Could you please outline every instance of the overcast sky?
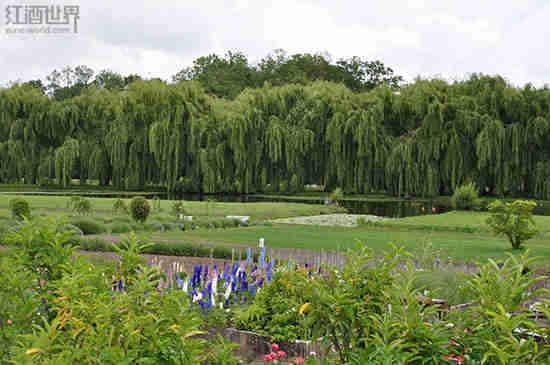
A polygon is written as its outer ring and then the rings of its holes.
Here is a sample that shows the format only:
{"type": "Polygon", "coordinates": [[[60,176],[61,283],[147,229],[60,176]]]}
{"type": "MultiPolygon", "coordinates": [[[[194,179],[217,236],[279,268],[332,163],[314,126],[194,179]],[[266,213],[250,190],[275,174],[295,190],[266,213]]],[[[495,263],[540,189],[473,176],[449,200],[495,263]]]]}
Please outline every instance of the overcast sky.
{"type": "Polygon", "coordinates": [[[0,83],[21,79],[43,78],[54,69],[83,64],[95,70],[110,69],[124,74],[137,73],[147,78],[156,77],[167,79],[198,57],[214,53],[222,55],[228,50],[241,50],[254,63],[276,48],[284,48],[288,53],[327,52],[336,60],[356,55],[368,60],[380,60],[408,81],[418,75],[426,77],[462,78],[469,73],[500,74],[517,86],[530,82],[539,87],[550,82],[550,48],[547,44],[550,34],[550,0],[462,0],[458,1],[444,0],[362,0],[358,1],[332,0],[305,1],[299,0],[228,0],[224,1],[194,0],[106,0],[8,1],[0,0],[1,9],[0,62],[0,83]],[[12,5],[79,5],[78,34],[8,34],[6,7],[12,5]]]}

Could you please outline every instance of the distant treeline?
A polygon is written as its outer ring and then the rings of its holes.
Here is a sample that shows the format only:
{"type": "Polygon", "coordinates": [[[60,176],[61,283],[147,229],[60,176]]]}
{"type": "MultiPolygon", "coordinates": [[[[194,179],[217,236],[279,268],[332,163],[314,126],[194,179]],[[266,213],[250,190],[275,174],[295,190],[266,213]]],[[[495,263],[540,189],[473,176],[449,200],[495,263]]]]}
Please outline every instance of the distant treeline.
{"type": "Polygon", "coordinates": [[[182,70],[169,82],[156,79],[143,81],[138,75],[123,76],[109,71],[94,72],[85,66],[52,72],[46,85],[37,79],[0,90],[0,183],[18,182],[68,185],[72,179],[98,179],[102,185],[113,184],[117,189],[138,188],[152,184],[165,186],[172,191],[251,193],[255,192],[300,191],[305,184],[320,184],[330,190],[342,186],[347,192],[362,193],[385,190],[395,195],[433,196],[452,192],[458,185],[473,181],[486,193],[550,199],[550,92],[549,88],[513,87],[500,77],[474,74],[462,81],[421,80],[406,84],[380,61],[369,62],[354,58],[333,63],[324,55],[286,55],[281,51],[252,66],[242,53],[228,53],[224,58],[214,55],[197,59],[192,67],[182,70]]]}

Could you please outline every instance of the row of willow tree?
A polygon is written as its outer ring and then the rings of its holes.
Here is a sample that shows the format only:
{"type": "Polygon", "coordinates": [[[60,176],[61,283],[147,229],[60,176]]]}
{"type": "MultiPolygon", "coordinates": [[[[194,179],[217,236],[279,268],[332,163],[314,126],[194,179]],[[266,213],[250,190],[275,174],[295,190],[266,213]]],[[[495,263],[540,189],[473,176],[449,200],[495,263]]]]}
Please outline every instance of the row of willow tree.
{"type": "Polygon", "coordinates": [[[75,178],[84,183],[92,179],[119,189],[142,188],[148,185],[162,185],[171,191],[246,193],[302,189],[305,184],[318,184],[330,189],[341,187],[351,193],[386,191],[392,194],[429,197],[449,193],[465,182],[475,182],[483,193],[550,199],[550,89],[528,86],[521,88],[513,87],[501,78],[474,74],[461,81],[449,82],[438,79],[419,79],[398,89],[382,86],[360,92],[351,90],[343,84],[326,81],[247,88],[232,100],[207,94],[199,82],[186,80],[170,83],[154,80],[136,80],[120,91],[91,87],[75,97],[58,100],[29,85],[16,85],[0,90],[0,184],[17,182],[68,185],[75,178]]]}

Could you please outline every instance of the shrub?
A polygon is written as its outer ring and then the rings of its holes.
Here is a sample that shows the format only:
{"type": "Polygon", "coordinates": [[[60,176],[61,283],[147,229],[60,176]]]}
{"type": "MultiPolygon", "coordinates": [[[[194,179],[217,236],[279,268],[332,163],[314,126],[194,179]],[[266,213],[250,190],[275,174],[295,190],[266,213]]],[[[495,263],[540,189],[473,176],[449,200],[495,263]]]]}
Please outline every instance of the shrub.
{"type": "Polygon", "coordinates": [[[338,204],[343,200],[344,196],[344,192],[342,188],[338,187],[331,193],[329,197],[330,199],[338,204]]]}
{"type": "Polygon", "coordinates": [[[451,199],[453,208],[461,210],[469,210],[475,208],[479,203],[479,193],[474,183],[470,183],[461,186],[456,189],[451,199]]]}
{"type": "Polygon", "coordinates": [[[98,222],[90,218],[79,218],[75,219],[71,219],[70,222],[73,225],[79,228],[85,235],[92,234],[100,234],[106,232],[105,226],[98,222]]]}
{"type": "Polygon", "coordinates": [[[25,199],[20,197],[16,197],[16,198],[10,200],[9,203],[9,208],[14,219],[23,219],[24,217],[29,218],[31,218],[31,210],[29,204],[25,199]]]}
{"type": "Polygon", "coordinates": [[[309,292],[304,292],[304,295],[300,295],[293,287],[294,283],[301,280],[307,280],[307,273],[301,270],[286,272],[278,272],[274,274],[271,283],[262,288],[255,296],[253,304],[244,311],[237,314],[236,321],[236,328],[243,330],[253,331],[263,335],[270,336],[276,341],[303,340],[311,339],[311,329],[314,325],[313,321],[313,317],[305,317],[297,310],[303,303],[311,301],[312,297],[309,292]]]}
{"type": "Polygon", "coordinates": [[[76,196],[72,196],[69,201],[67,205],[72,209],[72,211],[81,215],[87,215],[92,213],[93,209],[92,204],[90,200],[84,197],[76,196]]]}
{"type": "Polygon", "coordinates": [[[130,209],[132,217],[135,221],[142,223],[146,221],[148,217],[151,212],[151,206],[147,200],[143,197],[138,196],[133,198],[130,205],[130,209]]]}
{"type": "Polygon", "coordinates": [[[129,212],[128,206],[124,200],[119,198],[119,199],[116,200],[113,205],[113,214],[128,214],[129,212]]]}
{"type": "Polygon", "coordinates": [[[486,222],[496,235],[503,235],[507,237],[511,244],[513,249],[520,249],[523,243],[536,235],[537,231],[532,215],[532,211],[536,207],[536,203],[531,201],[517,200],[511,203],[504,203],[499,200],[489,204],[488,208],[491,215],[486,222]]]}
{"type": "Polygon", "coordinates": [[[185,215],[186,213],[184,207],[184,201],[182,200],[178,200],[180,201],[175,201],[172,205],[171,213],[177,217],[181,214],[185,215]]]}

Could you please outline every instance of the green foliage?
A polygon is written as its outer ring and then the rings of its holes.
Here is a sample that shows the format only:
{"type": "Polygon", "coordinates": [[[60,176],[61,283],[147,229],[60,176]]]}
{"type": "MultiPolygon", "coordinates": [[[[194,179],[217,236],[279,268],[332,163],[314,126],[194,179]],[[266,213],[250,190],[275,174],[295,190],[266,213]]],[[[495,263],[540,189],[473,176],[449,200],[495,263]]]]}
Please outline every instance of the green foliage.
{"type": "Polygon", "coordinates": [[[31,209],[29,203],[25,199],[20,197],[16,197],[9,201],[9,208],[14,219],[22,219],[26,218],[31,219],[31,209]]]}
{"type": "Polygon", "coordinates": [[[113,214],[127,214],[129,213],[129,209],[125,201],[125,200],[118,198],[113,204],[113,214]]]}
{"type": "Polygon", "coordinates": [[[195,81],[168,83],[157,80],[141,80],[135,74],[124,78],[111,72],[99,72],[97,81],[89,81],[85,67],[76,74],[87,83],[70,84],[74,69],[52,73],[47,96],[37,80],[0,90],[0,183],[46,184],[54,180],[58,186],[70,187],[77,178],[81,185],[92,179],[102,186],[141,190],[152,184],[174,191],[245,193],[267,190],[295,190],[291,179],[295,174],[299,185],[313,183],[331,190],[339,186],[347,192],[362,193],[385,191],[395,196],[430,197],[449,194],[462,182],[471,181],[485,194],[492,196],[524,196],[547,200],[550,196],[550,150],[547,139],[550,129],[550,93],[546,88],[515,87],[501,77],[473,74],[464,80],[450,83],[440,79],[417,79],[405,86],[382,62],[353,58],[332,63],[323,55],[302,54],[290,56],[279,51],[265,58],[254,68],[239,51],[222,56],[213,55],[199,58],[193,67],[179,74],[175,79],[195,81]],[[224,98],[210,98],[212,93],[224,98]]]}
{"type": "Polygon", "coordinates": [[[68,207],[72,209],[72,211],[83,216],[86,215],[90,215],[93,211],[92,202],[88,199],[84,197],[76,196],[72,196],[69,200],[67,204],[68,207]]]}
{"type": "MultiPolygon", "coordinates": [[[[144,253],[151,254],[175,256],[200,257],[210,257],[211,247],[204,245],[181,242],[158,242],[144,249],[144,253]]],[[[100,238],[93,238],[93,239],[74,236],[69,241],[78,245],[80,249],[89,251],[110,252],[114,252],[112,244],[100,238]]],[[[212,248],[213,258],[231,260],[232,256],[232,252],[231,248],[220,246],[215,246],[212,248]]]]}
{"type": "Polygon", "coordinates": [[[161,201],[159,197],[158,196],[154,196],[152,200],[152,210],[155,212],[162,212],[163,210],[161,207],[161,201]]]}
{"type": "Polygon", "coordinates": [[[40,296],[33,290],[35,284],[29,277],[36,277],[36,273],[30,271],[31,267],[24,267],[19,259],[12,257],[6,257],[0,256],[0,358],[2,363],[13,356],[12,348],[16,345],[20,335],[32,333],[32,325],[41,316],[35,312],[41,303],[40,296]]]}
{"type": "Polygon", "coordinates": [[[171,213],[177,217],[181,216],[179,215],[184,215],[186,214],[184,206],[184,201],[182,200],[177,200],[179,201],[175,201],[172,205],[171,213]]]}
{"type": "Polygon", "coordinates": [[[296,281],[307,278],[307,273],[301,270],[299,271],[275,273],[270,284],[261,289],[256,295],[254,299],[254,303],[245,310],[237,314],[235,321],[238,329],[247,330],[273,337],[274,341],[303,340],[307,340],[312,339],[312,328],[314,325],[312,317],[305,317],[298,312],[302,304],[311,301],[311,295],[308,291],[302,295],[298,292],[295,286],[296,281]]]}
{"type": "Polygon", "coordinates": [[[190,300],[176,291],[161,292],[156,290],[159,280],[159,272],[154,268],[141,267],[133,276],[125,278],[125,291],[114,296],[109,284],[100,273],[88,264],[74,265],[72,274],[59,282],[56,292],[55,307],[56,317],[50,322],[37,326],[33,333],[22,337],[15,351],[14,361],[27,364],[68,363],[114,364],[129,363],[157,364],[161,363],[198,365],[214,357],[227,361],[227,364],[236,364],[226,346],[214,348],[207,341],[195,338],[200,334],[198,317],[190,310],[190,300]]]}
{"type": "Polygon", "coordinates": [[[92,218],[86,217],[80,218],[71,218],[69,222],[74,225],[78,227],[85,235],[92,234],[101,234],[107,231],[105,225],[97,221],[92,218]]]}
{"type": "Polygon", "coordinates": [[[513,249],[521,249],[523,243],[536,235],[537,231],[532,215],[532,211],[536,207],[536,203],[531,201],[517,200],[510,203],[504,203],[499,200],[489,204],[488,208],[491,215],[487,220],[489,227],[498,235],[503,235],[507,237],[511,244],[513,249]]]}
{"type": "Polygon", "coordinates": [[[132,218],[136,221],[142,223],[146,221],[148,217],[151,212],[151,206],[147,200],[143,197],[134,197],[130,204],[130,209],[132,218]]]}
{"type": "Polygon", "coordinates": [[[330,199],[338,204],[344,199],[344,193],[343,189],[338,187],[329,195],[330,199]]]}
{"type": "Polygon", "coordinates": [[[479,205],[479,193],[474,183],[470,183],[468,184],[462,185],[456,189],[451,199],[454,209],[467,210],[473,209],[477,205],[479,205]]]}
{"type": "Polygon", "coordinates": [[[135,276],[139,266],[144,264],[146,260],[141,254],[148,248],[154,245],[146,239],[138,236],[133,232],[122,238],[118,244],[112,244],[112,248],[120,256],[119,267],[119,275],[126,278],[135,276]]]}
{"type": "Polygon", "coordinates": [[[115,223],[111,224],[110,229],[111,232],[116,234],[123,233],[128,233],[133,230],[132,229],[131,225],[127,223],[121,222],[117,222],[119,223],[115,223]]]}
{"type": "Polygon", "coordinates": [[[473,296],[475,305],[470,307],[463,311],[451,312],[448,321],[461,324],[456,329],[456,334],[461,337],[458,341],[465,348],[471,348],[470,357],[472,361],[495,364],[512,364],[541,363],[547,362],[550,356],[548,347],[538,343],[534,337],[525,336],[526,332],[542,335],[546,332],[530,317],[533,313],[522,306],[523,302],[542,295],[546,296],[549,292],[544,289],[532,290],[534,284],[549,278],[542,276],[534,278],[531,273],[525,273],[525,269],[532,264],[535,258],[530,258],[527,252],[518,257],[509,254],[509,258],[500,267],[492,259],[488,264],[480,265],[479,275],[471,275],[467,276],[466,290],[473,296]]]}
{"type": "Polygon", "coordinates": [[[289,192],[293,194],[299,192],[301,192],[303,189],[299,182],[298,178],[296,174],[293,174],[289,184],[289,192]]]}

